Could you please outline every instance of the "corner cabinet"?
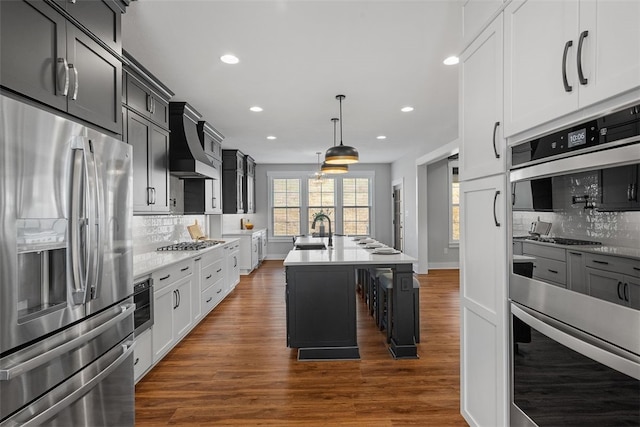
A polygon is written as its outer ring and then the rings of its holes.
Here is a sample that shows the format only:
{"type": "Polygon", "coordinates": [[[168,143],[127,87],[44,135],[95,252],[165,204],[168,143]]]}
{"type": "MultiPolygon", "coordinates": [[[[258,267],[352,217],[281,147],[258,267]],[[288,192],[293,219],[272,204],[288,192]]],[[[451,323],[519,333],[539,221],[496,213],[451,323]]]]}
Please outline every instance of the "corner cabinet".
{"type": "Polygon", "coordinates": [[[640,87],[640,1],[578,0],[550,1],[514,0],[504,10],[505,26],[505,135],[510,136],[604,100],[640,87]]]}
{"type": "Polygon", "coordinates": [[[471,426],[499,426],[508,425],[508,352],[507,253],[506,247],[507,233],[505,194],[506,180],[504,174],[487,178],[460,182],[460,249],[461,271],[460,307],[461,343],[461,412],[471,426]]]}
{"type": "Polygon", "coordinates": [[[0,84],[5,88],[117,134],[122,132],[121,107],[122,64],[119,56],[121,51],[120,30],[121,15],[125,10],[119,8],[119,3],[110,1],[87,1],[64,3],[66,10],[61,7],[54,7],[43,1],[0,1],[0,84]],[[77,20],[86,30],[76,27],[71,19],[77,20]]]}
{"type": "Polygon", "coordinates": [[[170,90],[157,80],[139,63],[125,52],[124,56],[130,63],[125,67],[122,100],[124,119],[124,140],[133,147],[133,206],[134,214],[168,214],[170,210],[169,185],[170,176],[169,165],[168,103],[173,94],[170,90]]]}
{"type": "Polygon", "coordinates": [[[238,150],[222,150],[223,164],[223,180],[222,184],[223,194],[223,213],[228,213],[232,214],[241,213],[245,213],[244,200],[245,202],[245,183],[244,154],[238,150]]]}
{"type": "Polygon", "coordinates": [[[461,141],[460,170],[460,179],[471,179],[505,172],[506,145],[502,137],[503,113],[503,77],[502,73],[503,39],[502,16],[500,15],[493,22],[463,53],[460,63],[460,128],[459,132],[461,141]]]}

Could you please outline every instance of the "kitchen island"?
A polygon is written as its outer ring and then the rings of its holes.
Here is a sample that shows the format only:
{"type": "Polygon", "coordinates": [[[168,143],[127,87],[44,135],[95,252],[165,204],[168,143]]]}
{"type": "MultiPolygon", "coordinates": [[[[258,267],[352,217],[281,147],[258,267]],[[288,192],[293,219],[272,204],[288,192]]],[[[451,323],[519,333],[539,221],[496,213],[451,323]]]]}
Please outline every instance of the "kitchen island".
{"type": "MultiPolygon", "coordinates": [[[[418,260],[402,253],[388,254],[376,254],[373,249],[366,249],[351,237],[333,237],[333,248],[306,250],[295,249],[289,252],[284,262],[286,277],[287,347],[298,348],[299,360],[320,359],[358,359],[356,308],[356,269],[389,268],[393,271],[392,307],[393,319],[391,330],[390,352],[394,358],[418,358],[414,334],[413,263],[418,260]]],[[[327,238],[302,237],[296,240],[296,245],[327,243],[327,238]]]]}

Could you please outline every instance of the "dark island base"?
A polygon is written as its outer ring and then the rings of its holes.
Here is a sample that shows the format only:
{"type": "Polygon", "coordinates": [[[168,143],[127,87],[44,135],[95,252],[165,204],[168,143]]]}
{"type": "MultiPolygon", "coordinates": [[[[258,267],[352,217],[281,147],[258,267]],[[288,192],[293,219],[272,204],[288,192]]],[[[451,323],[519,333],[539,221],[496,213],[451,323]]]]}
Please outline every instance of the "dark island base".
{"type": "Polygon", "coordinates": [[[318,347],[316,348],[300,348],[298,351],[298,360],[360,360],[359,347],[318,347]]]}
{"type": "Polygon", "coordinates": [[[392,339],[389,350],[394,359],[415,359],[419,358],[417,351],[417,347],[414,345],[397,345],[393,339],[392,339]]]}

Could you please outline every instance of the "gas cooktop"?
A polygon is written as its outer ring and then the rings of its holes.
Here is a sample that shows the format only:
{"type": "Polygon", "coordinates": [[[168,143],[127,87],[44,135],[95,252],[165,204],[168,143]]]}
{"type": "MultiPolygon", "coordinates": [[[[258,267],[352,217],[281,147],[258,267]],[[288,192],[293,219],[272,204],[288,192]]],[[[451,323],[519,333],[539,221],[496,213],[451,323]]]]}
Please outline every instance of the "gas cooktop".
{"type": "Polygon", "coordinates": [[[157,251],[194,251],[203,249],[220,244],[225,243],[224,241],[210,240],[205,241],[189,242],[183,242],[169,245],[157,248],[157,251]]]}
{"type": "Polygon", "coordinates": [[[571,246],[578,245],[590,246],[601,245],[601,242],[593,241],[582,240],[569,238],[553,237],[541,237],[534,239],[530,239],[547,243],[553,243],[561,245],[567,245],[571,246]]]}

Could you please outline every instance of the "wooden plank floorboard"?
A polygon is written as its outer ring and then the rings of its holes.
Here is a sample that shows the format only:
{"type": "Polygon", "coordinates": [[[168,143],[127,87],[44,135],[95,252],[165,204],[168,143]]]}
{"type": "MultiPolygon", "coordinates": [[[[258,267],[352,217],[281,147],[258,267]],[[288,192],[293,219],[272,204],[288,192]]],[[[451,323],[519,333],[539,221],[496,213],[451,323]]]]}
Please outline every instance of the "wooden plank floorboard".
{"type": "Polygon", "coordinates": [[[418,345],[419,360],[392,360],[387,347],[385,333],[378,330],[362,299],[358,295],[358,340],[361,356],[360,361],[297,361],[297,351],[286,347],[285,279],[282,261],[267,261],[250,276],[243,276],[235,290],[150,372],[136,386],[136,426],[182,425],[197,426],[219,425],[240,426],[264,425],[283,426],[466,426],[459,409],[459,270],[436,270],[427,275],[420,275],[421,341],[418,345]]]}

